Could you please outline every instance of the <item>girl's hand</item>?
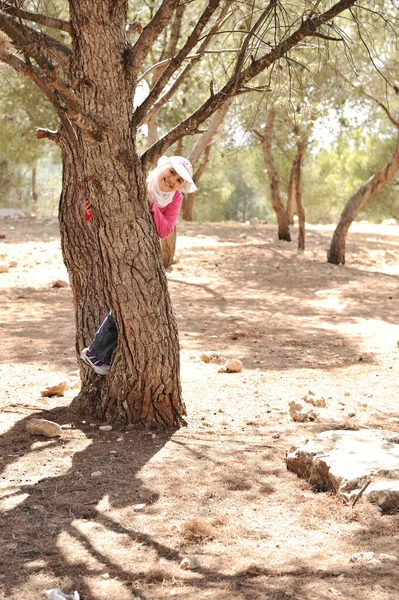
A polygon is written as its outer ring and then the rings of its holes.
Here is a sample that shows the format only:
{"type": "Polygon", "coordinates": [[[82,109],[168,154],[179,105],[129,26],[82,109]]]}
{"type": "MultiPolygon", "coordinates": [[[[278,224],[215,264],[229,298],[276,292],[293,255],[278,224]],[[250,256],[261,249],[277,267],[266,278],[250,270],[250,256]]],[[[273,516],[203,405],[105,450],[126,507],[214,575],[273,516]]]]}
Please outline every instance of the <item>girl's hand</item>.
{"type": "Polygon", "coordinates": [[[91,202],[87,199],[85,199],[84,204],[84,209],[86,213],[90,216],[92,215],[92,207],[93,209],[91,202]]]}

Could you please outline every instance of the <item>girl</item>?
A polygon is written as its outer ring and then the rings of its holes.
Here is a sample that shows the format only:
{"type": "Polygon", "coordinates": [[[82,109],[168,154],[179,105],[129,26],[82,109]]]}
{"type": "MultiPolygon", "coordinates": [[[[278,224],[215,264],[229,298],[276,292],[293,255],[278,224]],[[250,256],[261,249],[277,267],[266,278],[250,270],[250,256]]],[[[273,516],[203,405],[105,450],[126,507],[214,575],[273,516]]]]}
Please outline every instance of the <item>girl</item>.
{"type": "MultiPolygon", "coordinates": [[[[147,179],[148,199],[149,209],[152,214],[156,231],[161,239],[168,237],[172,233],[177,221],[184,193],[193,193],[197,188],[192,178],[193,169],[189,160],[180,156],[167,157],[163,155],[158,161],[157,166],[154,170],[150,171],[147,179]]],[[[115,322],[110,312],[97,332],[90,346],[82,351],[80,358],[98,374],[106,375],[110,368],[111,358],[117,344],[117,330],[115,322]]],[[[85,201],[85,220],[90,220],[92,216],[90,201],[85,201]]]]}

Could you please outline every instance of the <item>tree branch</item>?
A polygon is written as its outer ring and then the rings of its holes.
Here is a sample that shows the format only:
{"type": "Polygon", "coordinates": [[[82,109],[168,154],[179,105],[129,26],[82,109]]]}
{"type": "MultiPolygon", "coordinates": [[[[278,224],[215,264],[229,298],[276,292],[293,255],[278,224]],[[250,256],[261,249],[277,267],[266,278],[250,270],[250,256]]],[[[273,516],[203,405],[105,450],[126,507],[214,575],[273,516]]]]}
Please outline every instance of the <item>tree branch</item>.
{"type": "Polygon", "coordinates": [[[35,82],[56,109],[58,115],[65,120],[65,115],[78,126],[95,139],[100,139],[102,135],[102,128],[93,120],[85,115],[80,102],[70,85],[58,77],[58,66],[54,67],[51,61],[39,51],[35,42],[31,42],[19,29],[19,25],[12,22],[11,18],[0,13],[0,29],[8,35],[16,47],[36,61],[40,68],[31,65],[8,52],[6,48],[0,48],[0,60],[6,63],[18,72],[28,76],[35,82]]]}
{"type": "MultiPolygon", "coordinates": [[[[208,4],[196,24],[186,42],[177,55],[172,58],[169,64],[163,72],[147,98],[136,110],[133,120],[135,126],[149,119],[154,114],[147,115],[150,108],[160,95],[168,82],[172,76],[181,65],[186,58],[197,43],[205,27],[220,4],[221,0],[209,0],[208,4]]],[[[176,88],[173,89],[173,94],[176,88]]],[[[166,99],[163,104],[167,101],[166,99]]]]}
{"type": "Polygon", "coordinates": [[[57,131],[50,130],[46,129],[38,128],[35,133],[35,137],[39,139],[48,139],[52,141],[58,145],[60,145],[61,141],[61,137],[59,132],[57,131]]]}
{"type": "Polygon", "coordinates": [[[185,66],[183,70],[174,82],[153,107],[147,110],[147,106],[151,106],[151,101],[143,107],[141,106],[134,116],[134,122],[137,127],[154,117],[154,116],[168,101],[175,93],[194,66],[202,57],[213,36],[218,30],[225,20],[229,6],[229,2],[226,2],[222,10],[219,18],[211,28],[209,33],[203,41],[195,55],[192,57],[186,56],[186,59],[191,58],[191,62],[185,66]]]}
{"type": "Polygon", "coordinates": [[[53,70],[54,68],[50,60],[38,50],[37,44],[31,42],[24,34],[24,28],[18,23],[11,18],[5,15],[0,13],[0,28],[11,40],[16,47],[23,52],[34,59],[41,68],[53,70]]]}
{"type": "Polygon", "coordinates": [[[29,11],[24,10],[12,4],[8,1],[0,1],[0,9],[13,16],[43,25],[50,28],[60,30],[70,34],[72,30],[69,22],[38,13],[34,13],[29,11]]]}
{"type": "Polygon", "coordinates": [[[153,44],[162,32],[168,23],[172,14],[179,4],[179,0],[163,0],[160,7],[152,19],[146,26],[138,39],[132,47],[130,48],[128,58],[130,64],[131,74],[133,79],[136,77],[146,56],[150,50],[153,44]]]}
{"type": "Polygon", "coordinates": [[[245,69],[239,73],[234,74],[218,93],[211,96],[191,115],[151,146],[142,156],[143,167],[147,169],[167,148],[181,137],[192,134],[198,127],[203,122],[229,98],[238,94],[245,84],[285,55],[303,39],[314,35],[321,26],[333,19],[342,12],[355,4],[357,0],[340,0],[328,10],[321,14],[307,19],[301,23],[300,27],[287,38],[278,43],[271,51],[254,61],[245,69]]]}
{"type": "MultiPolygon", "coordinates": [[[[24,52],[29,54],[26,43],[31,43],[33,48],[42,55],[44,50],[46,56],[51,54],[65,70],[69,70],[69,62],[72,55],[72,51],[69,47],[50,36],[18,22],[16,20],[9,18],[2,23],[8,28],[8,32],[2,25],[0,13],[0,26],[15,43],[20,48],[19,44],[24,44],[24,52]]],[[[35,56],[31,56],[37,60],[35,56]]]]}
{"type": "Polygon", "coordinates": [[[386,105],[384,104],[377,98],[365,91],[362,86],[356,86],[343,75],[339,74],[340,78],[342,79],[349,85],[354,89],[358,90],[363,95],[377,104],[386,114],[391,123],[399,130],[399,121],[393,117],[386,105]]]}

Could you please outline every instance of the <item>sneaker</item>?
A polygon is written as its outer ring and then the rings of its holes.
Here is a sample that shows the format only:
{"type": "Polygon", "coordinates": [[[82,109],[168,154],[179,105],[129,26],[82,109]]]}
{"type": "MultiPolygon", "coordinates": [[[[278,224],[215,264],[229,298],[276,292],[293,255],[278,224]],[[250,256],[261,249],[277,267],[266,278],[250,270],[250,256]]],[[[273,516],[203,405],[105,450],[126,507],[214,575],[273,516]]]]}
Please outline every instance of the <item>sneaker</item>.
{"type": "Polygon", "coordinates": [[[84,348],[80,356],[81,360],[86,364],[92,368],[96,373],[101,375],[105,375],[109,372],[110,366],[99,360],[88,348],[84,348]]]}

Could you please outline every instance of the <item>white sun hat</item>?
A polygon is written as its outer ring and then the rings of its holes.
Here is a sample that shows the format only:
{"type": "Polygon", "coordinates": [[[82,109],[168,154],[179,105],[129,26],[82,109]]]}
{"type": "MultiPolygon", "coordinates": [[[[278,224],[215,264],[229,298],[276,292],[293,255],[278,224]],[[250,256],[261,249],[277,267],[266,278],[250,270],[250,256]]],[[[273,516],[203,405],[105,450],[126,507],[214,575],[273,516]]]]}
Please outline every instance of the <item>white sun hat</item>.
{"type": "Polygon", "coordinates": [[[197,187],[192,179],[193,169],[191,162],[187,159],[181,156],[173,156],[171,157],[163,156],[158,160],[157,167],[158,167],[171,165],[176,172],[185,180],[185,183],[181,186],[180,191],[187,193],[192,193],[196,191],[197,187]]]}

